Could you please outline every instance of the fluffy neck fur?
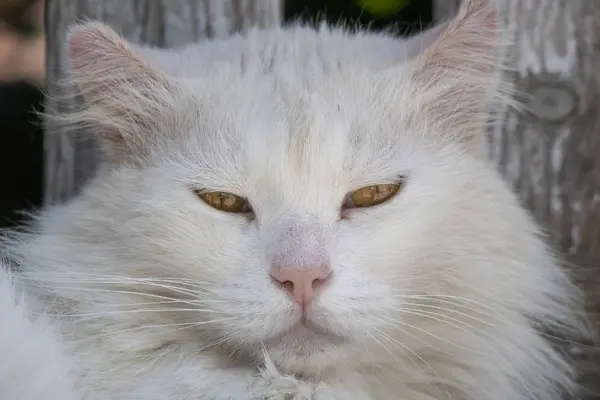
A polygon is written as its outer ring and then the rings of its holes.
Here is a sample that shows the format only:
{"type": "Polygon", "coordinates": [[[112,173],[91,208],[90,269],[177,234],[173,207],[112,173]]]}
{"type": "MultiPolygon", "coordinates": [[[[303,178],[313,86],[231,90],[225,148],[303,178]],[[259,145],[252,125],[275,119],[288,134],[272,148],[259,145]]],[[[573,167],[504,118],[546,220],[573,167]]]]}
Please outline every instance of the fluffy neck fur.
{"type": "Polygon", "coordinates": [[[73,201],[41,212],[30,231],[7,240],[7,254],[37,309],[59,316],[60,337],[77,362],[73,374],[91,399],[232,399],[275,398],[356,399],[554,400],[574,388],[572,368],[539,328],[577,331],[580,294],[552,256],[535,225],[505,183],[479,152],[490,99],[499,94],[497,53],[501,45],[496,11],[484,0],[464,1],[459,15],[449,23],[409,42],[367,33],[352,35],[336,30],[297,27],[267,30],[169,51],[131,46],[106,26],[93,22],[73,28],[69,37],[70,81],[86,99],[84,110],[56,117],[78,128],[85,126],[99,135],[111,162],[73,201]],[[312,306],[313,329],[294,327],[300,316],[298,308],[268,277],[274,253],[292,251],[300,260],[309,260],[315,239],[333,271],[331,280],[312,306]],[[406,185],[394,199],[376,207],[354,210],[340,219],[340,205],[346,194],[362,187],[393,181],[404,176],[406,185]],[[208,207],[192,191],[206,188],[247,197],[254,208],[252,217],[223,213],[208,207]],[[296,232],[292,244],[286,232],[296,232]]]}

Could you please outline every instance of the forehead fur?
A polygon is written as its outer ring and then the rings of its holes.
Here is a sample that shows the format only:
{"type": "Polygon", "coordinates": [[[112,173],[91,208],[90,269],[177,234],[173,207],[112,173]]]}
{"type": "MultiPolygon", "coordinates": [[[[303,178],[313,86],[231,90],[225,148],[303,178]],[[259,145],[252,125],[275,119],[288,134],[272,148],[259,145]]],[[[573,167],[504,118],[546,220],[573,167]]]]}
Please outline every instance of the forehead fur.
{"type": "MultiPolygon", "coordinates": [[[[395,87],[390,87],[385,78],[370,70],[354,65],[340,65],[330,72],[317,60],[310,66],[302,63],[296,64],[286,56],[286,50],[277,56],[273,55],[268,72],[263,69],[262,59],[255,60],[257,65],[241,67],[239,63],[206,65],[203,76],[196,78],[180,78],[178,82],[194,91],[197,104],[191,131],[184,135],[179,152],[187,153],[186,158],[196,159],[194,164],[208,162],[207,167],[217,165],[238,166],[240,179],[244,179],[244,172],[251,168],[267,171],[286,171],[291,175],[301,175],[312,181],[315,174],[333,173],[344,171],[350,174],[357,171],[375,174],[371,179],[385,180],[386,159],[399,159],[398,144],[402,141],[404,150],[420,140],[414,128],[402,123],[406,120],[403,102],[409,101],[409,83],[398,79],[395,87]],[[314,68],[313,79],[302,76],[309,67],[314,68]]],[[[293,41],[281,40],[289,46],[293,41]]],[[[329,180],[337,179],[332,175],[329,180]]]]}
{"type": "Polygon", "coordinates": [[[249,167],[266,171],[299,172],[310,180],[311,172],[333,171],[328,183],[336,180],[335,171],[345,171],[352,180],[352,171],[361,171],[363,181],[393,179],[390,175],[400,173],[397,163],[418,147],[470,140],[482,132],[497,46],[495,26],[488,21],[494,13],[485,1],[471,1],[421,53],[415,54],[415,45],[394,38],[364,33],[352,35],[341,30],[322,27],[317,30],[300,27],[252,31],[247,35],[193,45],[174,50],[139,48],[127,43],[108,27],[94,22],[74,28],[69,35],[72,80],[81,90],[89,107],[73,119],[102,127],[100,135],[108,150],[119,155],[117,159],[141,160],[157,153],[165,160],[178,153],[178,161],[195,162],[194,169],[206,164],[205,172],[216,177],[214,185],[236,175],[243,182],[249,167]]]}

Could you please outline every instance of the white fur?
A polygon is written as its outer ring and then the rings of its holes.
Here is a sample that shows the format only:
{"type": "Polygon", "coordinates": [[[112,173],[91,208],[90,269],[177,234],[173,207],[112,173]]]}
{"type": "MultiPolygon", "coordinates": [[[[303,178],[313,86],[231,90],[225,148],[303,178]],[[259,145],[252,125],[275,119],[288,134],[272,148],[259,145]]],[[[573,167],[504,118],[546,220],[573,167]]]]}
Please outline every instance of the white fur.
{"type": "Polygon", "coordinates": [[[22,293],[15,284],[4,265],[0,264],[0,398],[8,400],[37,400],[41,399],[54,400],[80,400],[84,398],[82,393],[77,392],[72,373],[72,360],[61,344],[55,331],[52,319],[41,316],[32,318],[22,293]]]}
{"type": "Polygon", "coordinates": [[[482,0],[465,1],[458,17],[420,54],[412,54],[416,46],[364,33],[356,37],[337,30],[300,28],[275,29],[169,51],[133,48],[101,24],[90,23],[71,30],[69,45],[72,62],[71,79],[86,98],[87,108],[60,118],[78,127],[83,124],[96,131],[111,156],[111,164],[72,201],[42,213],[29,234],[15,235],[8,252],[31,296],[61,316],[61,338],[76,358],[78,382],[99,397],[117,400],[249,399],[558,400],[563,389],[574,390],[573,371],[567,359],[554,349],[539,327],[555,331],[578,330],[579,293],[548,250],[536,226],[492,166],[475,150],[482,134],[488,100],[497,73],[495,21],[482,0]],[[334,274],[313,305],[312,320],[320,329],[292,328],[301,312],[268,276],[273,258],[292,251],[296,262],[327,259],[334,274]],[[393,181],[404,175],[405,186],[392,200],[372,208],[350,210],[346,218],[340,220],[340,207],[346,194],[361,187],[393,181]],[[255,212],[253,217],[220,212],[204,204],[191,190],[204,188],[247,196],[255,212]]]}

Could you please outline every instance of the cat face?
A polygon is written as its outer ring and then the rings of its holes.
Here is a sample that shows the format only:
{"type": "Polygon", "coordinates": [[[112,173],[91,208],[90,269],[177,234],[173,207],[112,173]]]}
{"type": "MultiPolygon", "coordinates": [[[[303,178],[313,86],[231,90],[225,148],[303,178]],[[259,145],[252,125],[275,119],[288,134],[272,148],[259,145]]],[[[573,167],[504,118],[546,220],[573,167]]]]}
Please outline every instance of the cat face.
{"type": "MultiPolygon", "coordinates": [[[[161,289],[196,305],[194,310],[158,314],[153,318],[197,325],[179,339],[203,347],[219,346],[258,358],[266,354],[282,368],[300,372],[329,367],[366,351],[379,360],[454,340],[437,336],[449,307],[458,307],[462,298],[470,309],[494,307],[496,302],[535,305],[535,295],[526,297],[527,288],[545,272],[523,267],[546,254],[530,223],[507,188],[477,152],[495,65],[495,12],[481,1],[471,1],[425,51],[402,65],[375,69],[376,64],[347,58],[341,49],[351,49],[354,37],[304,30],[254,32],[247,40],[248,49],[261,45],[259,53],[244,48],[227,59],[184,67],[169,76],[169,68],[154,68],[152,59],[141,59],[124,41],[106,27],[92,23],[75,28],[68,39],[73,77],[89,105],[76,122],[93,123],[111,159],[110,172],[89,186],[81,201],[93,204],[95,248],[119,268],[118,274],[131,278],[164,277],[182,285],[161,289]],[[378,189],[392,193],[378,204],[371,196],[378,189]]],[[[196,57],[183,53],[171,53],[173,64],[196,57]]]]}
{"type": "MultiPolygon", "coordinates": [[[[220,138],[209,144],[203,135],[186,136],[182,143],[168,146],[156,156],[156,164],[136,169],[122,168],[106,181],[106,191],[128,194],[117,202],[124,224],[136,233],[123,240],[135,257],[145,247],[156,265],[152,273],[191,280],[201,286],[208,311],[202,318],[224,320],[210,325],[214,340],[227,336],[231,342],[258,351],[263,343],[275,361],[288,360],[298,368],[300,359],[311,365],[319,358],[335,359],[342,346],[370,341],[375,329],[385,329],[401,308],[403,295],[425,290],[426,277],[454,264],[448,256],[441,264],[435,261],[438,253],[450,252],[454,243],[446,243],[461,216],[455,214],[457,207],[469,207],[461,201],[473,179],[460,177],[463,170],[483,168],[459,146],[427,141],[387,129],[398,122],[397,117],[383,110],[379,99],[360,97],[361,86],[347,93],[357,100],[350,106],[341,105],[317,92],[302,105],[311,111],[309,115],[272,110],[267,97],[258,101],[268,109],[247,111],[244,104],[236,104],[234,93],[224,103],[235,105],[219,116],[217,109],[209,116],[215,119],[214,128],[236,133],[235,139],[220,138]],[[330,274],[304,316],[302,306],[294,302],[289,292],[273,276],[277,268],[305,270],[324,265],[330,274]],[[371,207],[353,207],[351,193],[381,184],[400,184],[400,191],[382,203],[371,207]],[[203,190],[220,191],[244,198],[251,212],[227,212],[213,208],[197,194],[203,190]],[[226,120],[228,113],[247,114],[244,123],[232,125],[226,120]],[[304,119],[302,126],[293,122],[304,119]]],[[[281,100],[271,93],[271,101],[276,104],[281,100]]]]}

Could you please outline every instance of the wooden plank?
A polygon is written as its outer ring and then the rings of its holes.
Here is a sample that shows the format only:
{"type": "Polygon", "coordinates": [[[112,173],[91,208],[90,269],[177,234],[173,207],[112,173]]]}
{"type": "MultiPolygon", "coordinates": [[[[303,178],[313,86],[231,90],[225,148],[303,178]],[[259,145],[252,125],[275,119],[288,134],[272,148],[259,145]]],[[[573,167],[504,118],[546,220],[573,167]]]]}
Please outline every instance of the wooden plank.
{"type": "MultiPolygon", "coordinates": [[[[509,107],[498,110],[498,122],[489,132],[489,155],[518,193],[523,202],[545,229],[556,250],[564,255],[586,293],[589,315],[599,329],[600,321],[596,314],[600,309],[600,277],[598,273],[600,262],[600,114],[600,51],[600,1],[574,0],[505,0],[500,3],[509,28],[514,32],[514,45],[509,54],[514,69],[505,75],[521,93],[519,97],[524,101],[525,109],[520,111],[509,107]]],[[[573,349],[582,362],[583,382],[590,392],[600,393],[599,349],[573,349]]]]}
{"type": "Polygon", "coordinates": [[[433,21],[438,22],[443,21],[454,15],[457,11],[460,4],[460,0],[432,0],[433,12],[433,21]]]}
{"type": "Polygon", "coordinates": [[[507,9],[509,21],[517,31],[513,56],[516,61],[514,71],[507,76],[528,99],[526,103],[527,110],[521,112],[511,109],[503,110],[499,116],[502,123],[492,130],[490,137],[490,155],[520,194],[525,204],[553,234],[558,249],[570,254],[584,253],[593,256],[600,256],[600,166],[598,155],[600,150],[600,120],[598,95],[600,54],[593,46],[600,41],[600,25],[596,21],[600,16],[600,3],[583,0],[558,1],[552,0],[511,0],[507,9]]]}
{"type": "MultiPolygon", "coordinates": [[[[46,14],[47,62],[47,90],[49,97],[45,106],[51,112],[76,106],[62,100],[60,90],[56,83],[62,76],[66,63],[64,45],[66,30],[68,26],[83,18],[105,21],[134,43],[147,44],[158,46],[174,46],[208,37],[228,35],[234,32],[245,31],[252,25],[267,26],[280,24],[282,17],[282,0],[140,0],[53,0],[47,2],[46,14]]],[[[85,132],[65,132],[52,120],[45,120],[45,205],[63,202],[73,196],[83,184],[94,172],[102,157],[93,139],[86,137],[85,132]]]]}

